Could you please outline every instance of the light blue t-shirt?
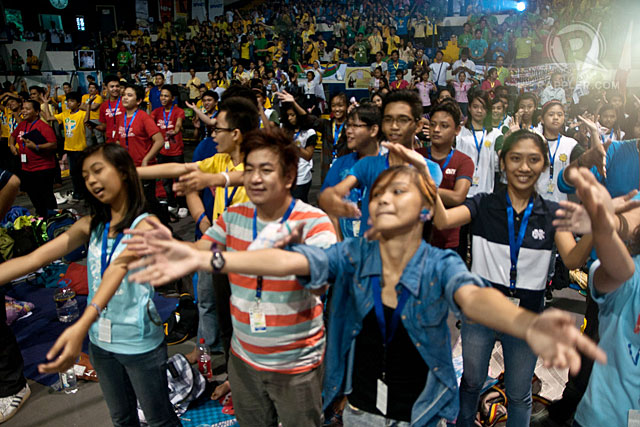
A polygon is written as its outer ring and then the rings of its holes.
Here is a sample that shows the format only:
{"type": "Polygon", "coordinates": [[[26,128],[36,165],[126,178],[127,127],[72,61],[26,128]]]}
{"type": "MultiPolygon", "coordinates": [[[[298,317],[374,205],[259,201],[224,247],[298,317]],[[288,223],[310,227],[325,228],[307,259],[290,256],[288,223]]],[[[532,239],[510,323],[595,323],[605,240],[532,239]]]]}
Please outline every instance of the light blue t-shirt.
{"type": "Polygon", "coordinates": [[[586,392],[577,409],[575,419],[582,427],[627,426],[628,410],[640,410],[640,331],[638,331],[640,319],[640,256],[634,256],[635,270],[634,275],[616,290],[606,294],[601,294],[595,290],[593,282],[594,273],[600,265],[600,261],[596,261],[590,268],[589,285],[592,297],[599,305],[599,328],[600,340],[599,345],[607,354],[607,365],[602,365],[595,362],[586,392]]]}
{"type": "MultiPolygon", "coordinates": [[[[111,343],[99,340],[99,321],[94,322],[91,326],[89,333],[90,341],[95,345],[107,351],[120,354],[141,354],[157,348],[162,342],[164,338],[161,319],[152,300],[154,289],[151,285],[129,282],[130,271],[126,273],[118,289],[102,313],[100,318],[107,318],[111,323],[111,343]]],[[[91,232],[87,259],[88,275],[88,295],[87,304],[91,301],[101,283],[101,260],[104,225],[100,225],[91,232]]],[[[114,262],[127,245],[121,242],[134,236],[126,234],[114,251],[110,262],[114,262]]],[[[141,220],[150,215],[145,213],[137,217],[133,222],[130,228],[135,228],[141,220]]],[[[111,254],[112,249],[115,239],[109,238],[107,242],[107,254],[111,254]]]]}
{"type": "MultiPolygon", "coordinates": [[[[362,205],[361,210],[362,214],[361,223],[361,234],[370,228],[368,223],[369,217],[369,190],[379,175],[385,170],[389,168],[388,161],[388,154],[384,156],[374,156],[366,157],[358,161],[351,169],[347,176],[352,175],[357,179],[360,186],[363,190],[362,205]]],[[[442,172],[440,166],[436,163],[426,158],[425,159],[430,175],[438,187],[442,181],[442,172]]]]}
{"type": "MultiPolygon", "coordinates": [[[[338,158],[334,161],[322,184],[321,191],[323,191],[327,188],[335,186],[348,176],[352,167],[356,164],[358,160],[357,153],[353,152],[338,158]]],[[[338,220],[343,238],[354,237],[358,237],[362,235],[361,228],[361,219],[341,217],[338,220]]],[[[352,190],[346,198],[347,200],[357,204],[361,203],[366,190],[359,186],[352,190]]]]}

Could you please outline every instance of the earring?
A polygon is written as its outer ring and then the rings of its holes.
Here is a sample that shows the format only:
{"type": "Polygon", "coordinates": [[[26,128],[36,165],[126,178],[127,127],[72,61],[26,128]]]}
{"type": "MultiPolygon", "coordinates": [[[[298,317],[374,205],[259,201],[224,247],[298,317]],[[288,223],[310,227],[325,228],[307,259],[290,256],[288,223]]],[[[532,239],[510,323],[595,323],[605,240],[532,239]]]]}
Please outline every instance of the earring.
{"type": "Polygon", "coordinates": [[[431,219],[432,215],[429,209],[423,208],[420,213],[420,217],[419,217],[421,222],[425,222],[431,219]]]}

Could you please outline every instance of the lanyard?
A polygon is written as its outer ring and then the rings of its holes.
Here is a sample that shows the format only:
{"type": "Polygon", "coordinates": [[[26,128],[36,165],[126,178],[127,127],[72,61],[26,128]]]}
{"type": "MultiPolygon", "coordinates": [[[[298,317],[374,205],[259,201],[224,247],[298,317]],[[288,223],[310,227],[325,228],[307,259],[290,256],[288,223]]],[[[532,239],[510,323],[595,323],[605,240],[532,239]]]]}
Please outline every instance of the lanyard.
{"type": "Polygon", "coordinates": [[[101,264],[101,276],[103,276],[107,268],[110,264],[115,251],[118,245],[124,236],[124,234],[120,233],[116,236],[115,241],[112,247],[111,252],[107,257],[108,236],[110,227],[110,222],[105,224],[102,241],[101,264]]]}
{"type": "Polygon", "coordinates": [[[129,144],[129,130],[134,121],[135,118],[137,114],[138,110],[136,110],[132,116],[130,121],[127,125],[127,115],[125,111],[124,115],[124,119],[125,135],[126,146],[128,150],[129,144]]]}
{"type": "MultiPolygon", "coordinates": [[[[441,167],[443,174],[450,161],[455,150],[453,147],[447,156],[442,166],[441,167]]],[[[429,148],[428,151],[428,158],[429,160],[433,160],[431,154],[431,148],[429,148]]]]}
{"type": "Polygon", "coordinates": [[[168,130],[168,127],[171,117],[174,106],[175,105],[172,105],[169,113],[168,117],[167,117],[165,108],[164,110],[163,108],[163,118],[165,126],[165,130],[168,130]]]}
{"type": "Polygon", "coordinates": [[[117,118],[116,116],[121,99],[119,96],[115,106],[115,109],[112,109],[111,106],[111,101],[108,102],[107,105],[108,108],[113,117],[114,125],[115,126],[117,118]]]}
{"type": "Polygon", "coordinates": [[[498,129],[501,130],[504,123],[506,119],[507,115],[505,114],[502,119],[499,125],[498,124],[498,129]]]}
{"type": "Polygon", "coordinates": [[[482,137],[479,144],[476,136],[476,132],[473,126],[473,124],[471,124],[471,130],[474,138],[475,144],[477,151],[477,161],[475,166],[477,171],[479,166],[480,156],[481,150],[484,142],[485,134],[485,129],[483,126],[483,132],[482,137]]]}
{"type": "MultiPolygon", "coordinates": [[[[293,198],[287,210],[281,219],[280,224],[281,224],[287,221],[292,212],[294,208],[297,200],[293,198]]],[[[257,277],[256,299],[258,302],[261,298],[263,278],[262,275],[257,277]]],[[[257,236],[257,207],[254,211],[253,220],[253,240],[256,240],[257,236]]]]}
{"type": "Polygon", "coordinates": [[[397,306],[394,310],[389,330],[387,330],[381,293],[380,280],[379,276],[372,276],[371,281],[374,303],[375,313],[382,337],[383,345],[383,365],[382,380],[385,381],[386,361],[386,357],[387,349],[392,340],[399,325],[402,311],[407,302],[410,295],[408,289],[403,286],[402,291],[399,296],[397,306]]]}
{"type": "Polygon", "coordinates": [[[557,141],[557,145],[552,156],[550,147],[549,142],[551,142],[554,140],[547,140],[548,145],[549,149],[550,165],[550,175],[549,179],[553,181],[554,169],[554,164],[556,155],[560,145],[561,139],[561,135],[558,135],[557,141]]]}
{"type": "MultiPolygon", "coordinates": [[[[230,197],[228,194],[228,187],[225,187],[224,192],[225,190],[225,208],[229,207],[238,189],[238,188],[236,185],[231,193],[230,197]]],[[[226,172],[228,172],[228,168],[227,167],[226,172]]]]}
{"type": "Polygon", "coordinates": [[[532,212],[533,206],[533,195],[530,199],[524,213],[518,233],[517,240],[515,236],[514,213],[510,197],[506,192],[508,228],[510,251],[511,268],[510,269],[510,286],[511,292],[515,291],[517,278],[517,263],[520,249],[522,245],[528,222],[532,212]]]}
{"type": "Polygon", "coordinates": [[[332,159],[336,158],[338,141],[340,137],[342,131],[345,124],[345,122],[342,123],[336,133],[336,124],[334,120],[333,125],[333,131],[334,139],[332,149],[332,159]]]}
{"type": "MultiPolygon", "coordinates": [[[[609,140],[613,140],[614,130],[612,127],[608,140],[609,138],[609,140]]],[[[603,144],[606,142],[604,136],[605,135],[601,135],[601,139],[603,144]]]]}

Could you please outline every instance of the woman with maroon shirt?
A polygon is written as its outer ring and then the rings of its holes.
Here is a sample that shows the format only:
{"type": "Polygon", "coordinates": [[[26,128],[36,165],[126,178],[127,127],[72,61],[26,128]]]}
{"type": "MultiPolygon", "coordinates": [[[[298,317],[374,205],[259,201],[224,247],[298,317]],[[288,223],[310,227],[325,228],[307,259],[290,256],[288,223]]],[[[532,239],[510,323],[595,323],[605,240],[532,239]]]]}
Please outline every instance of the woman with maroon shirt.
{"type": "Polygon", "coordinates": [[[55,151],[58,144],[53,129],[46,123],[40,119],[40,104],[32,100],[28,100],[23,103],[22,112],[23,120],[12,133],[9,139],[9,147],[13,155],[19,156],[22,170],[20,176],[23,187],[27,193],[36,211],[37,215],[46,218],[49,209],[57,209],[57,203],[53,191],[53,185],[56,172],[56,164],[55,151]],[[24,137],[28,133],[34,140],[24,137]],[[36,130],[41,136],[37,136],[36,130]]]}
{"type": "MultiPolygon", "coordinates": [[[[152,111],[151,116],[154,121],[160,130],[164,139],[164,145],[156,157],[158,163],[184,163],[184,146],[182,136],[182,124],[185,117],[184,110],[174,104],[174,99],[177,93],[175,87],[171,85],[165,85],[161,90],[160,96],[161,106],[152,111]]],[[[179,217],[184,217],[188,214],[184,197],[176,198],[175,194],[172,189],[173,179],[163,179],[163,184],[167,197],[170,212],[174,213],[178,212],[179,217]]]]}

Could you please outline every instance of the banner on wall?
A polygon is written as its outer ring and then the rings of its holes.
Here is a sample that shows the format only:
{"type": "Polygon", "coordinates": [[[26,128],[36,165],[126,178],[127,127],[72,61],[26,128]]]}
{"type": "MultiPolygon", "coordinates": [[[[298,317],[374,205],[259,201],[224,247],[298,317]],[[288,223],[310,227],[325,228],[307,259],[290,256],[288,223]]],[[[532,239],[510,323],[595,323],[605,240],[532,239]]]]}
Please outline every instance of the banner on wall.
{"type": "Polygon", "coordinates": [[[148,0],[135,0],[136,21],[145,25],[148,21],[149,15],[148,0]]]}
{"type": "Polygon", "coordinates": [[[175,15],[176,19],[180,18],[187,19],[188,15],[188,0],[175,0],[175,15]]]}
{"type": "Polygon", "coordinates": [[[207,9],[206,0],[191,0],[191,18],[196,19],[200,22],[203,22],[207,20],[207,9]]]}
{"type": "Polygon", "coordinates": [[[173,0],[159,0],[160,19],[162,23],[169,22],[173,22],[173,0]]]}
{"type": "Polygon", "coordinates": [[[345,83],[346,89],[368,89],[371,78],[371,75],[369,67],[348,67],[346,72],[345,79],[345,83]]]}
{"type": "Polygon", "coordinates": [[[213,20],[214,18],[218,16],[222,16],[224,12],[224,0],[208,0],[208,14],[209,20],[213,20]]]}

